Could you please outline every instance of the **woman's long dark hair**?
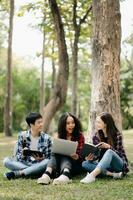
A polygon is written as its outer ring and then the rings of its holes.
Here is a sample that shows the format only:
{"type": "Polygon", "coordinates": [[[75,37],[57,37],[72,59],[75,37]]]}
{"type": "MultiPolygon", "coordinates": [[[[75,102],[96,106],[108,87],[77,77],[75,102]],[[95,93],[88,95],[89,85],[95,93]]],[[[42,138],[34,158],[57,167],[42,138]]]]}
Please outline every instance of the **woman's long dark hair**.
{"type": "Polygon", "coordinates": [[[72,139],[74,140],[78,140],[80,133],[81,131],[82,133],[82,126],[79,120],[75,116],[70,113],[66,112],[68,113],[65,113],[60,117],[58,125],[58,134],[59,138],[64,139],[66,139],[67,138],[66,125],[67,118],[70,116],[74,119],[75,125],[75,127],[72,134],[72,139]]]}
{"type": "MultiPolygon", "coordinates": [[[[115,146],[115,143],[117,135],[119,132],[115,124],[113,117],[111,116],[112,115],[106,112],[104,112],[98,115],[101,119],[106,125],[106,130],[108,141],[108,143],[112,145],[113,146],[115,146]]],[[[103,136],[102,131],[99,131],[99,136],[101,141],[105,140],[103,138],[103,136]]]]}

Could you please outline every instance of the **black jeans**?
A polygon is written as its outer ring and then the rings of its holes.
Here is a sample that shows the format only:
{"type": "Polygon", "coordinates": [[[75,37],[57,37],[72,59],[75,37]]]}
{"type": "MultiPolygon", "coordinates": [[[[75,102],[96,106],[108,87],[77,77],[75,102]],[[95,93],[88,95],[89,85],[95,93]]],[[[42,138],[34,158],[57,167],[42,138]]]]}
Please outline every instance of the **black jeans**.
{"type": "Polygon", "coordinates": [[[51,167],[53,170],[53,171],[58,173],[61,174],[65,168],[69,169],[70,173],[70,175],[73,175],[71,176],[79,174],[83,171],[82,167],[82,163],[77,160],[73,160],[71,157],[58,154],[52,154],[52,156],[47,165],[47,167],[51,167]]]}

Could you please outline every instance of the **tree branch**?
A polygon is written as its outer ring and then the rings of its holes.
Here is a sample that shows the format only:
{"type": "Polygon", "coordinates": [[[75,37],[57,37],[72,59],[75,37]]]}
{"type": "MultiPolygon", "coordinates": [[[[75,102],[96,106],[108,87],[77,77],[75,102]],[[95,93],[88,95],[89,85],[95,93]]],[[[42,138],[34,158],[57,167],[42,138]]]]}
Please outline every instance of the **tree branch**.
{"type": "Polygon", "coordinates": [[[77,20],[76,22],[77,16],[76,12],[77,4],[77,0],[73,0],[73,24],[75,31],[77,28],[77,20]]]}
{"type": "Polygon", "coordinates": [[[80,24],[79,22],[80,25],[83,24],[88,16],[92,9],[92,4],[88,9],[83,18],[80,19],[80,24]]]}

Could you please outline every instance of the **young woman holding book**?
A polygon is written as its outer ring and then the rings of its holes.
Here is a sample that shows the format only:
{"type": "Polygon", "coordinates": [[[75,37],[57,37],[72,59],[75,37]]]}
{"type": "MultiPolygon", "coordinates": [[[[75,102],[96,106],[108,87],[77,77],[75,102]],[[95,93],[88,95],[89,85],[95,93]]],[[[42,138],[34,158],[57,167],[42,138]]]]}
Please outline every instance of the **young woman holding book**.
{"type": "Polygon", "coordinates": [[[52,179],[54,174],[58,172],[59,176],[59,177],[54,179],[53,182],[53,184],[63,184],[70,183],[71,181],[70,176],[79,173],[82,171],[82,158],[80,157],[80,153],[82,148],[84,144],[84,137],[82,133],[81,123],[80,122],[76,117],[69,113],[65,113],[60,117],[58,125],[58,138],[74,141],[78,141],[78,145],[76,153],[72,154],[73,155],[68,156],[57,154],[52,153],[52,157],[48,163],[45,173],[38,179],[37,183],[42,184],[47,184],[51,183],[52,179]]]}
{"type": "Polygon", "coordinates": [[[90,154],[86,157],[86,161],[82,162],[82,166],[88,173],[85,178],[84,178],[79,182],[84,183],[90,183],[95,181],[97,176],[100,174],[104,174],[108,176],[110,176],[114,178],[120,178],[124,175],[129,171],[128,166],[128,162],[123,145],[122,136],[122,135],[117,128],[114,121],[112,117],[109,113],[104,112],[99,115],[96,119],[96,123],[95,124],[96,128],[96,132],[92,139],[94,145],[101,143],[100,144],[99,148],[101,149],[99,156],[96,158],[94,154],[90,154]]]}

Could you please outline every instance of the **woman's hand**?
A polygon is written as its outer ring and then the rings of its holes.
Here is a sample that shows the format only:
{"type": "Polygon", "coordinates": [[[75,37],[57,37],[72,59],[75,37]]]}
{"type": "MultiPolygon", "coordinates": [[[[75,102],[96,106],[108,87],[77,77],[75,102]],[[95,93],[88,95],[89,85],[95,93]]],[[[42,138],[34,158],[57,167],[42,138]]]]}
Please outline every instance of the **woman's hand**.
{"type": "Polygon", "coordinates": [[[78,160],[79,159],[79,155],[75,153],[73,154],[71,154],[71,158],[75,160],[78,160]]]}
{"type": "Polygon", "coordinates": [[[102,141],[98,147],[98,148],[102,148],[101,149],[103,148],[106,149],[110,149],[111,145],[110,147],[110,144],[103,142],[102,141]]]}
{"type": "Polygon", "coordinates": [[[94,154],[90,153],[87,157],[84,158],[89,161],[95,160],[94,159],[94,154]]]}

